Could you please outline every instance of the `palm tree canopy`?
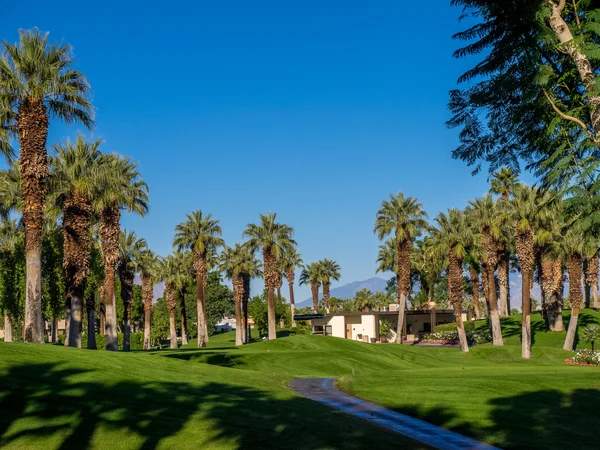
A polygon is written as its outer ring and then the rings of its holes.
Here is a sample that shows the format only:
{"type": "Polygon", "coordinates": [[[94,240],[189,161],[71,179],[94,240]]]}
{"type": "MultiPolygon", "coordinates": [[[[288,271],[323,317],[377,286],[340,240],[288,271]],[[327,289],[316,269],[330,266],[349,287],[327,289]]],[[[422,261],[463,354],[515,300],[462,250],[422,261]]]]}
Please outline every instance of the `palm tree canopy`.
{"type": "Polygon", "coordinates": [[[180,250],[189,249],[196,253],[206,255],[213,250],[225,244],[221,237],[222,231],[218,220],[212,218],[212,214],[203,214],[201,210],[197,210],[187,214],[187,220],[177,225],[175,231],[174,246],[180,250]]]}
{"type": "Polygon", "coordinates": [[[510,196],[518,182],[518,177],[516,173],[508,167],[502,167],[492,174],[490,185],[490,193],[501,195],[506,198],[510,196]]]}
{"type": "Polygon", "coordinates": [[[42,101],[51,113],[66,123],[81,122],[88,128],[93,127],[93,110],[89,99],[91,92],[86,77],[81,73],[71,68],[73,63],[72,50],[69,45],[55,45],[48,42],[49,35],[35,28],[31,30],[19,30],[19,42],[13,43],[3,42],[3,53],[0,57],[0,100],[1,110],[6,110],[0,117],[11,128],[16,120],[16,113],[24,102],[33,100],[42,101]]]}
{"type": "Polygon", "coordinates": [[[395,238],[388,238],[384,243],[379,245],[379,249],[377,259],[376,261],[378,264],[376,272],[386,272],[391,271],[397,274],[396,247],[395,238]]]}
{"type": "Polygon", "coordinates": [[[467,217],[469,221],[475,229],[474,232],[477,233],[483,231],[487,233],[497,240],[505,238],[506,231],[509,227],[505,216],[502,212],[497,201],[494,200],[491,195],[487,194],[480,198],[469,201],[469,206],[466,211],[467,217]]]}
{"type": "Polygon", "coordinates": [[[120,231],[119,240],[119,257],[118,266],[121,273],[133,274],[136,269],[136,256],[148,249],[146,239],[138,238],[135,232],[129,232],[124,229],[120,231]]]}
{"type": "Polygon", "coordinates": [[[295,271],[296,268],[302,265],[303,261],[300,255],[294,247],[290,247],[286,249],[278,260],[281,272],[285,274],[289,271],[295,271]]]}
{"type": "Polygon", "coordinates": [[[99,212],[105,209],[124,209],[127,211],[136,213],[143,217],[148,211],[148,186],[143,180],[140,172],[139,172],[137,163],[129,158],[116,154],[104,154],[101,162],[103,170],[105,182],[102,187],[101,195],[97,196],[94,203],[95,209],[99,212]]]}
{"type": "Polygon", "coordinates": [[[322,282],[327,284],[330,280],[334,280],[338,281],[340,278],[340,271],[341,269],[338,263],[332,260],[324,259],[318,262],[321,281],[322,282]]]}
{"type": "Polygon", "coordinates": [[[299,285],[312,284],[320,284],[322,277],[321,268],[318,262],[314,262],[304,266],[303,267],[299,280],[299,285]]]}
{"type": "Polygon", "coordinates": [[[470,248],[474,245],[475,239],[472,229],[467,222],[466,215],[463,211],[456,209],[450,209],[445,213],[441,213],[435,218],[436,226],[431,234],[434,240],[433,251],[436,256],[440,258],[445,257],[452,248],[457,257],[462,260],[467,256],[470,248]]]}
{"type": "Polygon", "coordinates": [[[223,271],[228,279],[245,275],[252,277],[258,276],[260,272],[260,262],[256,260],[254,253],[253,254],[247,246],[237,243],[233,247],[227,246],[224,248],[220,256],[220,270],[223,271]]]}
{"type": "Polygon", "coordinates": [[[516,230],[520,232],[524,232],[530,229],[535,230],[542,225],[542,222],[547,219],[544,214],[550,211],[548,207],[555,199],[551,193],[543,191],[536,187],[529,186],[521,183],[515,186],[514,191],[514,197],[511,201],[510,209],[508,218],[514,222],[516,230]]]}
{"type": "Polygon", "coordinates": [[[101,194],[105,173],[102,169],[101,164],[100,139],[88,142],[82,135],[78,135],[74,143],[69,140],[64,144],[55,144],[56,155],[49,160],[53,171],[50,180],[50,203],[61,209],[65,201],[71,194],[76,192],[91,200],[101,194]]]}
{"type": "Polygon", "coordinates": [[[394,233],[396,238],[402,240],[414,237],[423,229],[427,227],[427,214],[423,209],[422,205],[413,197],[404,197],[403,193],[398,193],[397,196],[390,194],[390,199],[383,202],[377,213],[374,231],[381,241],[387,236],[394,233]]]}
{"type": "Polygon", "coordinates": [[[157,275],[159,263],[159,258],[153,251],[148,248],[139,248],[134,255],[135,269],[142,277],[150,277],[153,281],[157,281],[157,275]]]}
{"type": "Polygon", "coordinates": [[[272,253],[275,257],[279,258],[287,251],[291,248],[297,246],[293,238],[294,229],[288,225],[275,222],[277,213],[269,213],[266,215],[260,214],[260,224],[248,224],[243,235],[249,239],[246,244],[253,252],[261,248],[263,252],[272,253]]]}

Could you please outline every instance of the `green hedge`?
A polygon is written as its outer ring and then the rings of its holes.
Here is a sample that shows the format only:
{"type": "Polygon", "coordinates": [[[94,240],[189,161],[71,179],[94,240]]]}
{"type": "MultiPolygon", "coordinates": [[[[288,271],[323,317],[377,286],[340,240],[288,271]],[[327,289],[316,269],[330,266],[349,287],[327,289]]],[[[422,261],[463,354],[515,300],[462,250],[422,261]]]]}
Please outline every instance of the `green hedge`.
{"type": "MultiPolygon", "coordinates": [[[[457,331],[457,326],[455,322],[451,322],[453,323],[449,323],[435,326],[434,328],[434,332],[438,333],[439,332],[448,332],[457,331]]],[[[465,323],[464,321],[464,326],[465,332],[473,332],[475,329],[475,323],[471,321],[466,321],[465,323]]]]}
{"type": "MultiPolygon", "coordinates": [[[[130,333],[130,350],[142,350],[143,348],[144,333],[142,332],[130,333]]],[[[96,342],[97,348],[102,350],[106,348],[106,336],[101,334],[96,334],[96,342]]],[[[118,332],[118,349],[121,350],[123,349],[123,334],[118,332]]],[[[82,348],[87,348],[88,342],[88,338],[87,334],[82,334],[82,348]]],[[[57,337],[58,344],[64,345],[65,335],[61,335],[57,337]]]]}

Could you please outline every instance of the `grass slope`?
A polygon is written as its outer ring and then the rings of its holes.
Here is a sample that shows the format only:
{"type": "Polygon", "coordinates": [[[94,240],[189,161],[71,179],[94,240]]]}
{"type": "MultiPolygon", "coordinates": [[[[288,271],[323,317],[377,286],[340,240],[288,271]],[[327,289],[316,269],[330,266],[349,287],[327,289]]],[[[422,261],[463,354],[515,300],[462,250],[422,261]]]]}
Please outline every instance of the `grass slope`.
{"type": "Polygon", "coordinates": [[[160,357],[162,352],[147,353],[139,352],[113,354],[102,351],[79,350],[50,345],[0,344],[0,448],[109,448],[113,449],[160,448],[365,448],[376,440],[389,447],[425,448],[416,442],[388,432],[296,395],[288,387],[289,377],[276,373],[237,370],[206,364],[191,364],[178,358],[160,357]]]}
{"type": "MultiPolygon", "coordinates": [[[[331,337],[296,335],[235,348],[232,333],[213,337],[207,349],[186,348],[153,352],[112,353],[78,350],[48,345],[0,344],[0,447],[15,448],[197,448],[366,448],[375,445],[421,449],[421,445],[294,395],[287,386],[292,377],[340,376],[340,386],[358,396],[501,447],[529,449],[535,448],[596,447],[595,425],[600,397],[600,368],[566,366],[562,361],[570,354],[560,349],[565,335],[546,332],[538,314],[533,316],[534,342],[533,360],[521,361],[518,317],[503,321],[507,345],[501,348],[483,344],[464,354],[455,349],[365,344],[331,337]]],[[[600,322],[600,314],[584,310],[581,323],[600,322]]]]}

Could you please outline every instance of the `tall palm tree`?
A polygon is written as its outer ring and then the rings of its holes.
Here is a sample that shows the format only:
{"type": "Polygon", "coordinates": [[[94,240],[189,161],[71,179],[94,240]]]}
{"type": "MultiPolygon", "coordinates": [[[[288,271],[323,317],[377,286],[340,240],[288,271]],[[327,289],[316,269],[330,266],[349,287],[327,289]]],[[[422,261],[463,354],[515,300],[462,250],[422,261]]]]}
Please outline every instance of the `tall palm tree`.
{"type": "Polygon", "coordinates": [[[583,297],[582,290],[582,265],[586,244],[584,237],[579,233],[571,229],[567,233],[564,238],[563,243],[564,249],[567,255],[567,269],[569,280],[569,294],[571,306],[571,315],[563,348],[570,351],[574,350],[575,336],[577,331],[579,311],[582,306],[583,297]]]}
{"type": "Polygon", "coordinates": [[[177,305],[177,301],[176,284],[179,277],[180,270],[177,258],[173,255],[168,255],[167,257],[160,260],[159,274],[161,279],[165,281],[165,293],[164,293],[169,314],[170,334],[170,349],[178,349],[175,312],[177,305]]]}
{"type": "Polygon", "coordinates": [[[243,306],[245,285],[244,280],[244,276],[254,272],[256,267],[256,260],[254,254],[245,246],[237,243],[232,247],[226,246],[223,251],[220,258],[221,263],[219,268],[224,272],[226,277],[232,281],[233,290],[233,294],[235,301],[236,327],[236,345],[239,346],[243,345],[245,341],[245,326],[243,306]]]}
{"type": "Polygon", "coordinates": [[[94,200],[94,208],[100,219],[99,228],[105,274],[105,280],[103,289],[105,304],[106,350],[117,351],[118,342],[117,337],[117,329],[115,283],[116,266],[119,258],[120,219],[122,210],[135,213],[143,217],[148,210],[148,187],[142,179],[136,163],[129,159],[115,154],[103,156],[103,170],[106,175],[106,182],[103,186],[102,193],[94,200]]]}
{"type": "MultiPolygon", "coordinates": [[[[500,294],[500,315],[505,318],[511,309],[510,302],[510,260],[511,250],[509,245],[500,245],[500,254],[498,264],[498,282],[500,294]]],[[[491,176],[490,192],[494,194],[500,195],[500,207],[506,210],[510,208],[510,199],[518,182],[518,176],[510,168],[502,167],[491,176]]],[[[503,238],[500,243],[505,241],[503,238]]]]}
{"type": "Polygon", "coordinates": [[[502,220],[503,217],[496,203],[489,194],[483,197],[469,202],[469,208],[467,212],[478,235],[482,254],[481,269],[485,296],[488,304],[490,322],[492,330],[493,345],[503,346],[503,341],[498,306],[496,287],[496,283],[494,273],[499,260],[499,250],[505,224],[502,220]]]}
{"type": "Polygon", "coordinates": [[[449,209],[447,213],[440,213],[435,220],[437,226],[433,231],[435,253],[439,255],[446,255],[447,261],[448,285],[448,292],[449,300],[453,307],[462,352],[469,352],[467,339],[462,318],[463,300],[463,262],[475,242],[475,236],[467,221],[467,215],[462,211],[455,209],[449,209]]]}
{"type": "Polygon", "coordinates": [[[122,229],[119,236],[119,258],[117,266],[117,270],[121,285],[121,297],[124,309],[123,318],[124,325],[123,330],[123,351],[130,351],[131,315],[131,306],[133,299],[133,287],[136,265],[136,256],[148,248],[145,239],[137,237],[136,233],[132,231],[128,232],[126,229],[122,229]]]}
{"type": "Polygon", "coordinates": [[[401,192],[397,196],[391,195],[388,201],[383,201],[377,213],[374,231],[381,240],[392,234],[395,240],[397,289],[398,319],[396,341],[402,344],[402,332],[404,328],[405,312],[410,285],[410,273],[411,265],[410,256],[412,239],[416,237],[420,230],[427,228],[427,215],[420,203],[414,197],[405,197],[401,192]]]}
{"type": "Polygon", "coordinates": [[[188,345],[188,333],[187,318],[185,300],[185,296],[189,280],[193,278],[194,271],[193,266],[193,256],[191,252],[188,251],[184,252],[178,251],[174,253],[174,255],[177,261],[178,271],[177,276],[174,280],[174,286],[179,298],[180,305],[181,325],[182,345],[188,345]]]}
{"type": "Polygon", "coordinates": [[[198,320],[198,326],[197,347],[205,347],[208,341],[205,291],[207,279],[208,265],[208,258],[210,252],[223,245],[224,242],[221,237],[222,231],[218,220],[214,219],[211,214],[204,214],[200,209],[187,214],[187,220],[177,225],[175,229],[175,233],[174,246],[179,250],[191,249],[194,259],[193,263],[196,276],[196,289],[198,320]]]}
{"type": "Polygon", "coordinates": [[[374,304],[374,297],[372,291],[365,288],[363,288],[355,293],[355,297],[353,301],[356,309],[363,312],[367,312],[373,308],[374,304]]]}
{"type": "Polygon", "coordinates": [[[142,283],[142,297],[144,304],[144,338],[143,349],[148,351],[151,347],[151,313],[153,297],[153,285],[158,280],[159,260],[156,254],[147,248],[137,252],[134,259],[136,264],[136,271],[140,274],[142,283]]]}
{"type": "Polygon", "coordinates": [[[251,252],[251,257],[242,275],[244,288],[243,291],[242,310],[243,316],[243,327],[244,331],[243,335],[244,343],[248,343],[250,340],[250,331],[248,325],[248,304],[251,294],[251,280],[259,277],[263,277],[262,264],[256,257],[255,253],[251,252]]]}
{"type": "Polygon", "coordinates": [[[513,221],[517,254],[521,268],[522,280],[522,358],[531,359],[531,293],[535,263],[535,251],[534,240],[535,234],[539,227],[541,210],[549,201],[539,189],[521,184],[515,187],[513,200],[511,205],[510,216],[513,221]]]}
{"type": "Polygon", "coordinates": [[[313,310],[315,313],[318,312],[319,297],[319,289],[322,279],[321,268],[318,262],[313,262],[303,267],[300,277],[299,284],[302,285],[310,284],[313,303],[313,310]]]}
{"type": "Polygon", "coordinates": [[[319,261],[321,281],[323,289],[323,296],[325,304],[325,309],[326,313],[329,313],[330,304],[330,284],[331,280],[339,281],[340,277],[340,267],[338,263],[332,260],[324,259],[319,261]]]}
{"type": "Polygon", "coordinates": [[[292,327],[296,327],[296,323],[294,319],[295,311],[295,304],[293,284],[295,279],[295,272],[296,268],[301,267],[303,260],[295,248],[292,247],[284,251],[279,261],[280,269],[284,274],[288,282],[292,323],[292,327]]]}
{"type": "MultiPolygon", "coordinates": [[[[5,217],[0,220],[0,257],[7,267],[10,275],[14,270],[15,265],[14,256],[16,247],[22,237],[22,230],[19,224],[16,220],[5,217]]],[[[12,342],[13,338],[13,322],[17,317],[18,310],[14,290],[11,288],[10,283],[3,283],[2,290],[3,295],[0,298],[0,303],[4,316],[4,342],[12,342]]],[[[8,275],[11,279],[15,278],[8,275]]]]}
{"type": "MultiPolygon", "coordinates": [[[[62,211],[62,217],[64,238],[63,265],[65,272],[65,291],[69,325],[68,330],[68,346],[81,348],[82,316],[84,296],[90,271],[92,214],[93,210],[93,199],[100,194],[100,187],[104,181],[101,165],[100,139],[87,142],[83,136],[79,135],[74,142],[68,141],[64,144],[59,144],[54,147],[57,156],[50,158],[50,165],[52,169],[50,180],[50,194],[49,199],[53,206],[62,211]]],[[[88,334],[94,334],[91,341],[95,341],[95,327],[88,334]]]]}
{"type": "MultiPolygon", "coordinates": [[[[4,51],[0,59],[0,103],[6,111],[2,120],[9,120],[8,128],[17,132],[20,150],[19,164],[23,186],[23,221],[26,238],[26,285],[24,333],[25,342],[44,343],[44,330],[42,312],[41,258],[43,215],[46,193],[46,182],[50,174],[46,146],[50,114],[67,123],[80,122],[90,129],[93,125],[91,105],[89,101],[90,90],[85,75],[72,69],[72,53],[69,45],[52,45],[48,43],[48,34],[35,29],[19,31],[19,43],[3,43],[4,51]]],[[[6,146],[2,145],[0,149],[6,152],[6,146]]]]}
{"type": "Polygon", "coordinates": [[[590,291],[586,296],[586,307],[590,306],[596,309],[600,308],[600,297],[598,288],[599,276],[599,261],[600,263],[598,252],[599,249],[598,242],[591,242],[586,247],[584,269],[585,267],[585,279],[586,291],[590,291]],[[590,302],[590,293],[591,297],[592,302],[590,302]]]}
{"type": "Polygon", "coordinates": [[[263,257],[263,266],[265,282],[268,296],[268,336],[269,340],[276,339],[276,321],[274,291],[278,284],[278,276],[279,272],[278,261],[286,250],[296,246],[293,236],[294,229],[288,225],[282,224],[276,222],[276,213],[267,213],[269,214],[259,216],[260,224],[248,224],[243,234],[248,239],[247,244],[253,252],[261,249],[263,257]]]}

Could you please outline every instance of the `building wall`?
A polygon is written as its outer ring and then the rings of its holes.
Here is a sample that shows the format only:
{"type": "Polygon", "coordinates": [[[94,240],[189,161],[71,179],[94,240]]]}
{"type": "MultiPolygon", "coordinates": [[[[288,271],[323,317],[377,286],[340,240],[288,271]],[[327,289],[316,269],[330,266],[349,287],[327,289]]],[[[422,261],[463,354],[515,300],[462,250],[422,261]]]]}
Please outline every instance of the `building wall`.
{"type": "Polygon", "coordinates": [[[350,316],[346,317],[346,323],[350,323],[352,326],[352,340],[358,340],[358,335],[368,336],[369,339],[376,336],[376,319],[375,315],[363,315],[359,316],[350,316]]]}
{"type": "Polygon", "coordinates": [[[328,325],[332,326],[331,327],[331,335],[335,337],[345,338],[345,323],[344,316],[334,316],[330,318],[328,325]]]}

